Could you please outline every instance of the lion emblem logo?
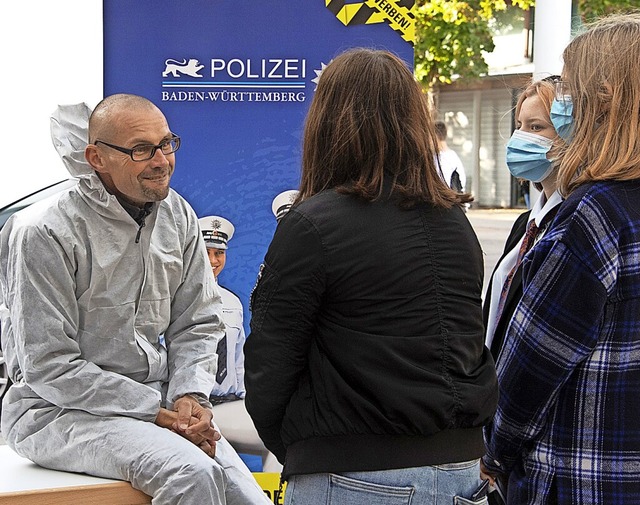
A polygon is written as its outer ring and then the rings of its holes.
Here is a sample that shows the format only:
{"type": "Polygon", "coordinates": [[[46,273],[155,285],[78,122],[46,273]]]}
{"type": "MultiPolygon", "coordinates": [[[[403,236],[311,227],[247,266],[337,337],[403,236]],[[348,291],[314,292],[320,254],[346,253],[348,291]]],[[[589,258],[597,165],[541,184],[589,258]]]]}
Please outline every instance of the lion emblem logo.
{"type": "Polygon", "coordinates": [[[191,76],[191,77],[202,78],[203,76],[199,74],[200,70],[204,68],[204,65],[201,65],[197,59],[192,58],[188,60],[184,59],[180,61],[170,58],[165,61],[166,66],[162,76],[167,78],[170,74],[174,77],[179,77],[179,74],[191,76]]]}

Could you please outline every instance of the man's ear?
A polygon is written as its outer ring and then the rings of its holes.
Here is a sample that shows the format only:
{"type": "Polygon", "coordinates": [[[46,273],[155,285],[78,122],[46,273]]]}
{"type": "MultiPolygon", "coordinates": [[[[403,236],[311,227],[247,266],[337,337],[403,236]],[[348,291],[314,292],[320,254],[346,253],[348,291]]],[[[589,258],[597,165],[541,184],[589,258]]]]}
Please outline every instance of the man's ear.
{"type": "Polygon", "coordinates": [[[87,161],[92,167],[95,171],[100,172],[104,172],[106,171],[103,158],[98,149],[96,145],[92,144],[88,144],[85,149],[85,157],[87,161]]]}

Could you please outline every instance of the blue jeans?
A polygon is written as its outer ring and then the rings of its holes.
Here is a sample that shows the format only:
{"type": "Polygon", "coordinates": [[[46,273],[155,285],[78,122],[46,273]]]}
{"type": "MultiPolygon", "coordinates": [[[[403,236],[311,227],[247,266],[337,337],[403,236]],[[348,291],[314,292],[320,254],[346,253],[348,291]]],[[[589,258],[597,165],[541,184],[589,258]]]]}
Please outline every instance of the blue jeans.
{"type": "Polygon", "coordinates": [[[487,504],[487,497],[471,502],[470,497],[480,484],[479,460],[442,465],[367,472],[350,472],[338,474],[320,474],[296,475],[290,478],[287,484],[284,505],[291,505],[477,505],[487,504]]]}

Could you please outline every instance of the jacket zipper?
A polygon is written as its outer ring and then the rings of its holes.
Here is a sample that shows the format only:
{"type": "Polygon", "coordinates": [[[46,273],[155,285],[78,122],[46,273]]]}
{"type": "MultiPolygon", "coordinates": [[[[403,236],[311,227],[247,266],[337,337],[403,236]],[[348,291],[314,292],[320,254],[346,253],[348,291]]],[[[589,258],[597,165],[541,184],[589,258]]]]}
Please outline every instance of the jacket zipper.
{"type": "Polygon", "coordinates": [[[145,224],[145,219],[143,219],[140,224],[138,229],[135,241],[136,244],[139,243],[140,238],[142,230],[146,223],[145,224]]]}

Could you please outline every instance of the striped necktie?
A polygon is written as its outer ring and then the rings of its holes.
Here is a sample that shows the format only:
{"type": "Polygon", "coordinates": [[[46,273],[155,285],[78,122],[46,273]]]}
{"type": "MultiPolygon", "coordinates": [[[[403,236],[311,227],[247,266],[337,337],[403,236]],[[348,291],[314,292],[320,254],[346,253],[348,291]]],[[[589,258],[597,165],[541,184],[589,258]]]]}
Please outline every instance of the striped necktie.
{"type": "Polygon", "coordinates": [[[510,271],[503,285],[500,296],[496,317],[496,321],[499,321],[503,311],[506,300],[512,281],[513,277],[518,269],[526,253],[530,250],[533,245],[538,232],[538,228],[535,222],[535,219],[532,219],[528,226],[519,250],[515,265],[513,267],[510,271]]]}

